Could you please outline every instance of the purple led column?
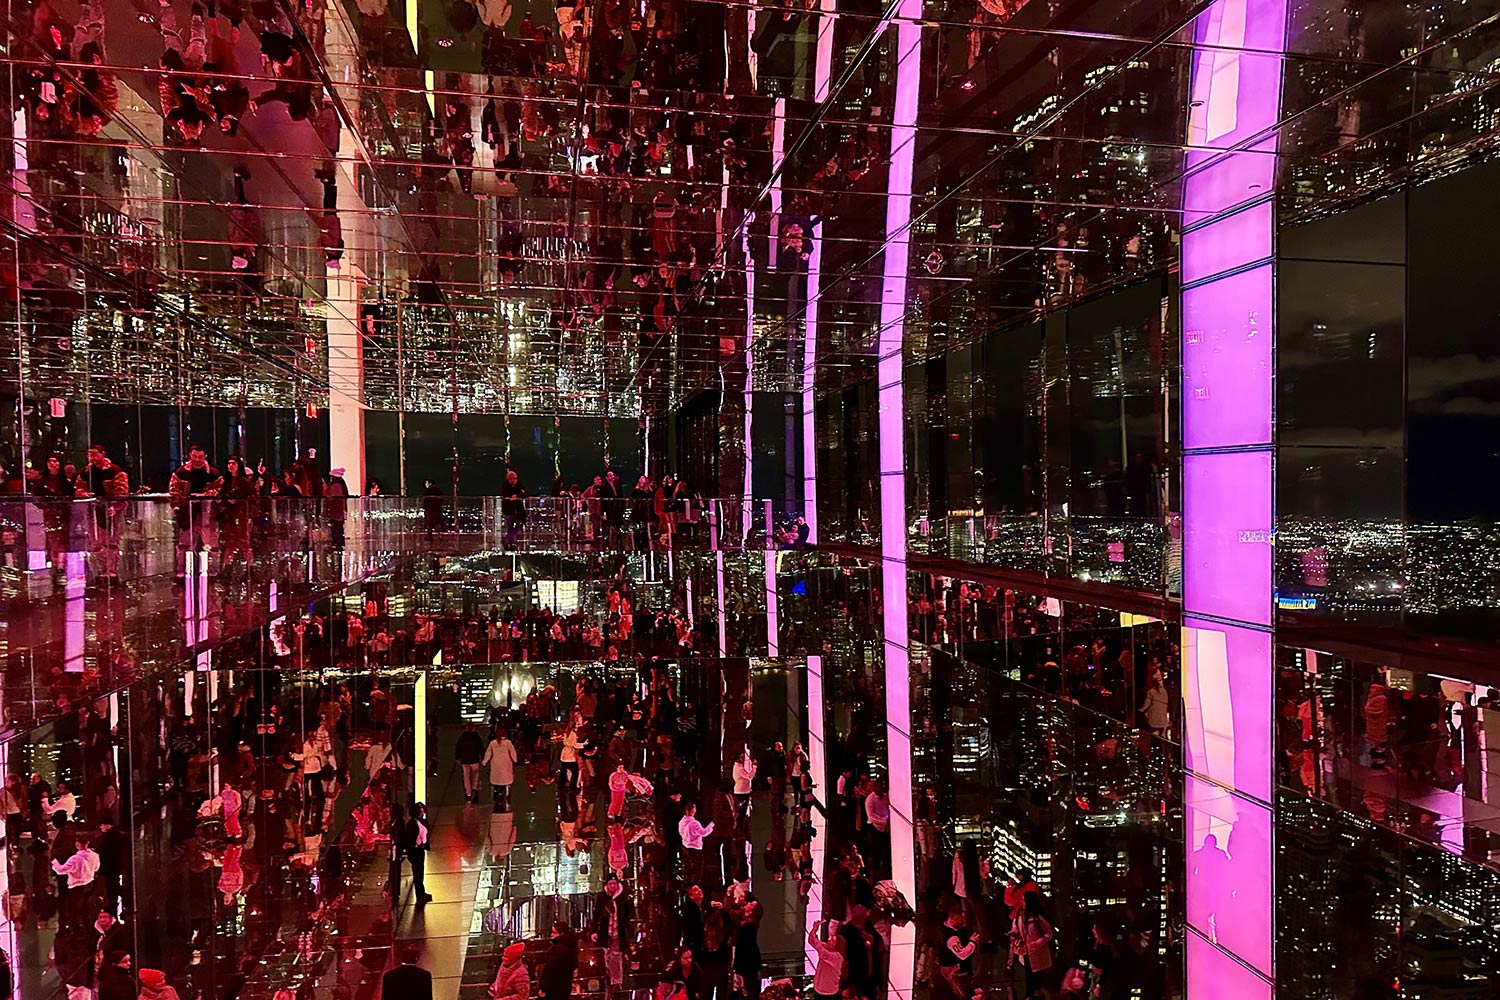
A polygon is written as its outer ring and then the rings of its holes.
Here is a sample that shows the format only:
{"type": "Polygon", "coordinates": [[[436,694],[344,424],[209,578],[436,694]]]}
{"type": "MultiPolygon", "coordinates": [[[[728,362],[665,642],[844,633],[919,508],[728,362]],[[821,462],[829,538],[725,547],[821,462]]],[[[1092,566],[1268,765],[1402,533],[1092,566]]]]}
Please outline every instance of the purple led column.
{"type": "Polygon", "coordinates": [[[809,530],[808,540],[811,545],[818,542],[815,384],[817,353],[818,317],[821,271],[822,234],[821,223],[814,223],[810,235],[813,242],[808,267],[806,294],[807,299],[804,318],[804,362],[801,394],[803,478],[802,510],[809,530]]]}
{"type": "MultiPolygon", "coordinates": [[[[909,900],[916,900],[913,812],[910,677],[908,641],[906,503],[904,449],[904,338],[916,125],[921,68],[921,0],[901,0],[896,12],[897,56],[887,200],[886,229],[877,367],[883,619],[892,879],[909,900]]],[[[909,998],[915,980],[915,925],[892,929],[889,981],[892,997],[909,998]]]]}
{"type": "Polygon", "coordinates": [[[1183,635],[1187,947],[1186,996],[1235,1000],[1268,1000],[1275,992],[1273,767],[1274,647],[1273,631],[1275,276],[1276,125],[1279,119],[1288,0],[1218,0],[1195,20],[1182,237],[1183,635]]]}

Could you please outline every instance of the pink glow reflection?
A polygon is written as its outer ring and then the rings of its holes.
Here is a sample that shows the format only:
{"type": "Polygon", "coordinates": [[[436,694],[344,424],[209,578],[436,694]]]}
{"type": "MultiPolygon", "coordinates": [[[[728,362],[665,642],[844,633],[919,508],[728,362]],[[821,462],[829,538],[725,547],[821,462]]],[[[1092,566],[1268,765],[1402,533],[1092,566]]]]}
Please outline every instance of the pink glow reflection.
{"type": "Polygon", "coordinates": [[[1217,945],[1269,976],[1272,968],[1273,938],[1273,864],[1270,809],[1242,798],[1221,787],[1188,774],[1184,786],[1184,809],[1187,828],[1187,921],[1217,945]]]}
{"type": "Polygon", "coordinates": [[[1274,748],[1267,723],[1273,712],[1273,669],[1272,636],[1267,632],[1187,618],[1184,622],[1182,642],[1185,763],[1189,770],[1266,802],[1270,802],[1274,748]]]}
{"type": "MultiPolygon", "coordinates": [[[[812,654],[806,660],[807,733],[806,744],[809,766],[816,793],[820,798],[827,794],[825,734],[825,716],[826,710],[821,655],[812,654]]],[[[815,808],[810,812],[815,834],[811,843],[811,855],[815,877],[809,889],[806,913],[806,927],[811,930],[822,918],[822,882],[826,849],[826,819],[823,810],[815,808]]],[[[815,973],[818,959],[816,950],[808,943],[806,950],[808,975],[815,973]]]]}
{"type": "Polygon", "coordinates": [[[1184,606],[1187,611],[1262,625],[1271,625],[1274,514],[1272,500],[1272,452],[1262,451],[1186,455],[1183,461],[1184,558],[1184,606]]]}
{"type": "MultiPolygon", "coordinates": [[[[908,642],[903,356],[916,125],[921,69],[921,0],[901,0],[896,13],[896,74],[886,206],[886,228],[877,366],[884,654],[892,880],[908,900],[916,900],[913,824],[910,681],[908,642]]],[[[899,999],[910,996],[915,976],[913,926],[900,932],[893,928],[889,977],[890,995],[899,999]]]]}
{"type": "Polygon", "coordinates": [[[1270,194],[1274,186],[1288,0],[1217,0],[1195,20],[1187,153],[1183,225],[1203,224],[1182,239],[1184,280],[1201,282],[1183,291],[1182,392],[1183,496],[1184,699],[1187,774],[1184,789],[1187,847],[1187,996],[1270,1000],[1274,947],[1274,868],[1270,798],[1273,761],[1273,662],[1270,633],[1193,618],[1201,615],[1261,626],[1271,626],[1274,517],[1275,261],[1238,273],[1225,273],[1272,256],[1276,220],[1272,202],[1230,215],[1230,210],[1270,194]],[[1234,794],[1231,787],[1256,796],[1260,802],[1234,794]]]}
{"type": "Polygon", "coordinates": [[[1191,283],[1252,263],[1270,258],[1273,254],[1274,202],[1267,200],[1204,228],[1185,232],[1182,237],[1182,282],[1191,283]]]}
{"type": "MultiPolygon", "coordinates": [[[[1183,447],[1191,449],[1269,444],[1272,436],[1274,265],[1266,265],[1183,291],[1183,447]]],[[[1229,226],[1224,235],[1239,242],[1237,216],[1198,230],[1190,247],[1207,255],[1233,252],[1216,249],[1221,227],[1229,226]]],[[[1201,271],[1197,265],[1184,262],[1184,271],[1201,271]]]]}
{"type": "Polygon", "coordinates": [[[1217,1000],[1271,1000],[1273,993],[1272,984],[1237,962],[1195,933],[1189,931],[1186,941],[1186,997],[1211,997],[1217,1000]]]}

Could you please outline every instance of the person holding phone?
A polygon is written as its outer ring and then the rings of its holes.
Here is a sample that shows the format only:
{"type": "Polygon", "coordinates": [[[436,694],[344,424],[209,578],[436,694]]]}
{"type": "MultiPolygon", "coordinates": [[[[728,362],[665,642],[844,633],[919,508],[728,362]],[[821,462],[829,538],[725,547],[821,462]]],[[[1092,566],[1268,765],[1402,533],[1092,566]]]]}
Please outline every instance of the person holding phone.
{"type": "Polygon", "coordinates": [[[815,995],[819,997],[835,998],[839,996],[846,965],[842,937],[830,933],[832,920],[825,917],[820,926],[815,924],[808,937],[808,943],[818,953],[813,985],[815,995]]]}

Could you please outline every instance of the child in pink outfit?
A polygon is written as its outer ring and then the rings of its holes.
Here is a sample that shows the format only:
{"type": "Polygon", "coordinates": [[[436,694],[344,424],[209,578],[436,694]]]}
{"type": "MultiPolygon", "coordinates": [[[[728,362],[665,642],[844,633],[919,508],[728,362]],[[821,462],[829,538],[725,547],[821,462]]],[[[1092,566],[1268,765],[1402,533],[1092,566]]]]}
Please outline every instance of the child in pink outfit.
{"type": "Polygon", "coordinates": [[[618,818],[624,815],[626,799],[629,786],[629,775],[623,765],[619,765],[609,777],[608,784],[611,793],[608,814],[609,818],[618,818]]]}

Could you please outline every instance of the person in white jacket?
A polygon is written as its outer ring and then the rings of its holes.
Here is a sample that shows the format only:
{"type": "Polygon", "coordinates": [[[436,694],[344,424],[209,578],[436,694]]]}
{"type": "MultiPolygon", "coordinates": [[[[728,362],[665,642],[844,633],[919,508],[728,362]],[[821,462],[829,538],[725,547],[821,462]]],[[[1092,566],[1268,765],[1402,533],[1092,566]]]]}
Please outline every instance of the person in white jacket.
{"type": "Polygon", "coordinates": [[[498,811],[508,811],[508,797],[509,789],[514,780],[514,770],[517,759],[516,749],[504,730],[499,729],[488,745],[481,763],[488,768],[489,778],[494,793],[494,808],[498,811]]]}
{"type": "Polygon", "coordinates": [[[747,747],[732,767],[733,793],[738,819],[742,822],[748,815],[754,780],[758,767],[747,747]]]}
{"type": "Polygon", "coordinates": [[[63,928],[82,926],[88,916],[97,914],[97,902],[91,887],[100,868],[101,858],[86,842],[80,842],[73,854],[63,861],[53,860],[51,866],[55,873],[66,878],[66,892],[62,897],[62,911],[59,925],[63,928]]]}
{"type": "Polygon", "coordinates": [[[686,884],[693,885],[700,881],[704,870],[703,863],[703,851],[705,838],[713,833],[715,823],[711,821],[705,826],[696,818],[697,808],[695,803],[685,803],[684,813],[679,821],[678,829],[683,851],[686,884]]]}

